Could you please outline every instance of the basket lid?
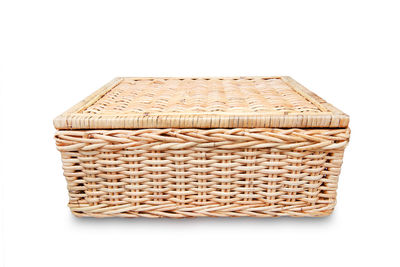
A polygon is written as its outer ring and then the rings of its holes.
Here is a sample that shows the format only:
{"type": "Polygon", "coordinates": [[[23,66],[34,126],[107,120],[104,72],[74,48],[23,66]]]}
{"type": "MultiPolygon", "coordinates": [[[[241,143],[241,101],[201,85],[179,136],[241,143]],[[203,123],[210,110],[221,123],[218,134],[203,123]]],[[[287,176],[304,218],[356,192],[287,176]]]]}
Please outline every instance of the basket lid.
{"type": "Polygon", "coordinates": [[[281,77],[236,77],[184,78],[116,78],[94,93],[55,119],[54,124],[57,129],[127,129],[150,128],[266,128],[270,127],[285,128],[347,128],[350,118],[345,114],[302,86],[290,77],[281,77]]]}

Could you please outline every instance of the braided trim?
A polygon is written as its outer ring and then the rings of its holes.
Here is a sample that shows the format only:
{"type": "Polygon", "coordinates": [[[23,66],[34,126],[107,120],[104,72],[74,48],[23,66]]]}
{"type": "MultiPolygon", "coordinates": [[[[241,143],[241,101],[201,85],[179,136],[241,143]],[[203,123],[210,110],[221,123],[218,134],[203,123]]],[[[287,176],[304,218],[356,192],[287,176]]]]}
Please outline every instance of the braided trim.
{"type": "Polygon", "coordinates": [[[254,149],[267,148],[279,150],[310,151],[320,150],[324,151],[329,150],[344,150],[349,141],[350,129],[317,129],[313,130],[307,129],[238,129],[213,129],[209,130],[193,129],[155,129],[133,130],[97,130],[57,131],[55,135],[58,150],[62,152],[81,150],[86,151],[101,149],[111,150],[129,149],[142,149],[162,151],[170,149],[189,149],[195,146],[199,148],[229,149],[248,148],[254,149]]]}

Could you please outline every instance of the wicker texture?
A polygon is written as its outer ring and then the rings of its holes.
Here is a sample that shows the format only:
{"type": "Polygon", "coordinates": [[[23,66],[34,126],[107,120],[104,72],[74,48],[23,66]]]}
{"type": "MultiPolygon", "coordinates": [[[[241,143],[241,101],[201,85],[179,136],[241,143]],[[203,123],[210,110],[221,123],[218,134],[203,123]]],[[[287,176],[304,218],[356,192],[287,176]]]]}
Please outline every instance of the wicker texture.
{"type": "Polygon", "coordinates": [[[133,217],[169,217],[176,218],[206,216],[322,216],[330,214],[335,206],[337,184],[344,150],[349,140],[348,116],[305,88],[289,77],[225,77],[221,78],[117,78],[55,119],[57,149],[61,152],[65,177],[68,184],[70,209],[77,216],[106,217],[110,216],[133,217]]]}
{"type": "Polygon", "coordinates": [[[57,131],[56,136],[57,147],[62,155],[64,174],[67,180],[70,199],[69,205],[74,215],[101,217],[113,216],[130,217],[171,217],[175,218],[205,216],[247,216],[266,217],[287,215],[292,216],[323,216],[331,213],[336,203],[336,189],[344,150],[349,138],[349,129],[238,129],[152,129],[130,130],[91,130],[57,131]]]}
{"type": "Polygon", "coordinates": [[[203,114],[210,113],[231,113],[229,114],[268,112],[312,112],[317,113],[322,112],[319,108],[299,94],[279,78],[271,79],[254,78],[244,79],[224,79],[125,79],[92,105],[78,112],[84,114],[109,115],[130,114],[166,114],[181,113],[188,114],[199,113],[203,114]]]}
{"type": "Polygon", "coordinates": [[[289,77],[240,77],[236,78],[117,78],[72,108],[55,119],[54,124],[57,129],[132,129],[155,128],[266,128],[270,127],[281,128],[345,128],[348,124],[348,116],[305,88],[289,77]]]}

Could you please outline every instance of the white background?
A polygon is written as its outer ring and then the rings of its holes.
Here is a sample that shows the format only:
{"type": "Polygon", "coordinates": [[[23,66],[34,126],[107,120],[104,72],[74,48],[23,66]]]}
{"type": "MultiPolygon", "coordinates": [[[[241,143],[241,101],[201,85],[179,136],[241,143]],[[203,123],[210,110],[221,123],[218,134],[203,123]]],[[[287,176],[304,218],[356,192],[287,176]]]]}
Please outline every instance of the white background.
{"type": "Polygon", "coordinates": [[[399,265],[400,158],[399,131],[400,9],[395,1],[245,1],[203,1],[196,2],[187,1],[108,1],[0,1],[0,35],[1,141],[0,151],[1,177],[1,262],[6,266],[143,266],[337,266],[375,264],[382,266],[399,265]],[[339,185],[337,207],[332,216],[323,218],[209,218],[176,220],[167,219],[79,219],[72,216],[67,207],[68,198],[59,154],[54,145],[52,119],[116,76],[232,76],[237,75],[289,75],[351,116],[352,140],[346,152],[339,185]]]}

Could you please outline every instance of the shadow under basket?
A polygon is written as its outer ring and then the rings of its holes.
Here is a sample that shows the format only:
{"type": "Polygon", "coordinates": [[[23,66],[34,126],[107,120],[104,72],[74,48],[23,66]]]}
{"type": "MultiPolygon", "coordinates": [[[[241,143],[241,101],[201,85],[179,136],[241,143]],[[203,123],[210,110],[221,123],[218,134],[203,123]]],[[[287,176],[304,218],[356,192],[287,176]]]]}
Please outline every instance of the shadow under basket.
{"type": "Polygon", "coordinates": [[[177,218],[207,216],[226,217],[248,216],[259,217],[294,216],[328,216],[335,208],[337,186],[344,150],[349,141],[350,131],[348,127],[349,117],[289,77],[166,78],[117,78],[112,81],[55,119],[54,124],[57,130],[55,134],[57,148],[61,153],[64,172],[68,187],[70,210],[77,216],[104,217],[168,217],[177,218]]]}

